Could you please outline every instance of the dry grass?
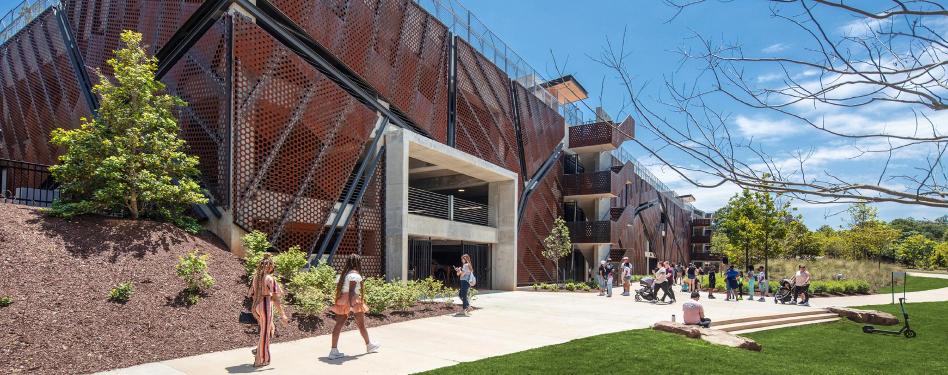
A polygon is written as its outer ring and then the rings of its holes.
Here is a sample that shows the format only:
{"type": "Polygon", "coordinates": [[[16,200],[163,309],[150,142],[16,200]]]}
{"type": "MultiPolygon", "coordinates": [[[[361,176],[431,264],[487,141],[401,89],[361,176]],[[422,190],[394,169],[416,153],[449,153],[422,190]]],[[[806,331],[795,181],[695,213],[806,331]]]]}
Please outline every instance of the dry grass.
{"type": "Polygon", "coordinates": [[[814,280],[832,280],[835,275],[842,274],[845,279],[854,279],[863,280],[869,283],[873,292],[891,284],[891,271],[904,271],[903,267],[893,264],[883,262],[880,267],[878,262],[859,260],[847,260],[824,258],[811,261],[789,260],[770,260],[768,265],[770,269],[769,274],[772,280],[789,277],[795,273],[799,264],[806,265],[814,280]]]}

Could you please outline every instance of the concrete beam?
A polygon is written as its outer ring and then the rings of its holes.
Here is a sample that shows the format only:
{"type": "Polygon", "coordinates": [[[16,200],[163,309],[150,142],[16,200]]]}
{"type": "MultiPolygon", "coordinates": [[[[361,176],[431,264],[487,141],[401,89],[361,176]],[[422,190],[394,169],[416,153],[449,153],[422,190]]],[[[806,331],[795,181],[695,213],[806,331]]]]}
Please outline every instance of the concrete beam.
{"type": "Polygon", "coordinates": [[[485,185],[484,181],[470,176],[462,175],[452,175],[450,176],[436,177],[417,180],[412,182],[412,186],[421,189],[430,191],[463,188],[481,185],[485,185]]]}

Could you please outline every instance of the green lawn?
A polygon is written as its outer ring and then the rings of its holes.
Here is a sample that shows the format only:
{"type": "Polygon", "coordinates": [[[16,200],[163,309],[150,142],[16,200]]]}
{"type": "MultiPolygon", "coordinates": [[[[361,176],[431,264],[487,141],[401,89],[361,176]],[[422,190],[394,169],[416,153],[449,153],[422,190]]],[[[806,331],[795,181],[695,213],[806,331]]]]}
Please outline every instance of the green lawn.
{"type": "MultiPolygon", "coordinates": [[[[948,287],[948,279],[929,277],[912,276],[908,275],[905,291],[908,292],[921,291],[948,287]]],[[[877,293],[882,294],[891,292],[892,286],[880,289],[877,293]]],[[[901,285],[897,285],[895,289],[897,293],[901,293],[903,289],[901,285]]]]}
{"type": "MultiPolygon", "coordinates": [[[[433,370],[430,374],[596,374],[616,373],[726,374],[948,374],[948,302],[907,304],[913,329],[919,333],[913,340],[899,336],[871,335],[860,332],[862,324],[842,320],[837,322],[758,332],[747,335],[763,345],[761,353],[712,345],[702,341],[648,329],[627,331],[575,340],[570,342],[433,370]]],[[[897,304],[865,307],[891,312],[901,316],[897,304]]]]}

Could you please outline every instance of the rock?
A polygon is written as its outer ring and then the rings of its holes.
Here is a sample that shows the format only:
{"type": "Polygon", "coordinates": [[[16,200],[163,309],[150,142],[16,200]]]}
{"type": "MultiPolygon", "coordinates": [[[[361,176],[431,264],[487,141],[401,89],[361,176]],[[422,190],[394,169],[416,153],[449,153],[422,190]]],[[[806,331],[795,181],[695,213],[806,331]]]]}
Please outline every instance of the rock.
{"type": "Polygon", "coordinates": [[[890,313],[872,310],[864,310],[841,307],[830,307],[828,310],[833,313],[835,313],[842,317],[845,317],[855,322],[889,326],[899,324],[899,319],[890,313]]]}
{"type": "Polygon", "coordinates": [[[668,332],[682,335],[696,339],[701,337],[701,333],[698,327],[670,321],[661,321],[654,324],[652,328],[656,330],[668,332]]]}
{"type": "Polygon", "coordinates": [[[737,348],[754,351],[760,351],[762,346],[752,339],[741,336],[735,335],[725,331],[713,329],[705,329],[700,329],[701,339],[710,343],[718,345],[722,345],[737,348]]]}
{"type": "Polygon", "coordinates": [[[695,339],[699,338],[713,344],[721,345],[755,351],[761,351],[761,346],[753,340],[745,337],[734,335],[724,331],[713,329],[707,329],[675,322],[665,321],[656,322],[652,327],[653,329],[682,335],[695,339]]]}

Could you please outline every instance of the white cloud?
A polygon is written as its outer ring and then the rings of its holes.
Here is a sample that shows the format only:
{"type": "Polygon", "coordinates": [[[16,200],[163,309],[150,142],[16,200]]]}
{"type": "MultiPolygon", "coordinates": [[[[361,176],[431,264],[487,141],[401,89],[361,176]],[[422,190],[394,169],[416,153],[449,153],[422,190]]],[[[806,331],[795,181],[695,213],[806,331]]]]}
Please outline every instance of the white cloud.
{"type": "Polygon", "coordinates": [[[772,54],[781,52],[786,51],[789,47],[790,46],[784,43],[776,43],[768,46],[762,49],[761,52],[765,53],[766,54],[772,54]]]}
{"type": "Polygon", "coordinates": [[[761,118],[751,118],[743,115],[739,115],[735,118],[735,122],[742,136],[759,140],[782,138],[791,135],[799,133],[803,128],[799,125],[787,120],[772,120],[761,118]]]}
{"type": "Polygon", "coordinates": [[[764,74],[757,77],[757,81],[758,83],[762,83],[774,81],[779,80],[785,76],[784,74],[778,73],[770,73],[768,74],[764,74]]]}

